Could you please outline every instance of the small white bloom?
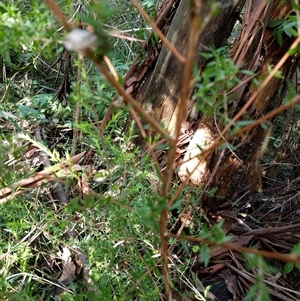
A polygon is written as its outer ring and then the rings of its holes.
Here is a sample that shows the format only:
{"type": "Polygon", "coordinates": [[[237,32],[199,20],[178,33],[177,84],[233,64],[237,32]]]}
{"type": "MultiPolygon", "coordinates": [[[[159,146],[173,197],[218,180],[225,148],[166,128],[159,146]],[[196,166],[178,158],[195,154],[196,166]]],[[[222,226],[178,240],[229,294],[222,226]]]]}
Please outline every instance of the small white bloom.
{"type": "Polygon", "coordinates": [[[72,31],[68,33],[64,42],[65,48],[68,50],[82,51],[87,49],[91,47],[95,44],[97,40],[97,36],[94,34],[82,29],[75,28],[72,31]]]}

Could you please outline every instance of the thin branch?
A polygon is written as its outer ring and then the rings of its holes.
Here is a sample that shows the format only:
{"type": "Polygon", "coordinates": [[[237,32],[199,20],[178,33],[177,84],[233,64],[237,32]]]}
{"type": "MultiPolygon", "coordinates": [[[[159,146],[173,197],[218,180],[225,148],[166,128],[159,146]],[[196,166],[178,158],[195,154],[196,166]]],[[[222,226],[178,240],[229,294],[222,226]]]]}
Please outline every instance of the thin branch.
{"type": "Polygon", "coordinates": [[[61,25],[65,27],[65,28],[69,33],[72,29],[72,25],[68,22],[66,18],[57,4],[56,1],[50,0],[44,0],[45,3],[55,16],[61,24],[61,25]]]}
{"type": "MultiPolygon", "coordinates": [[[[117,91],[123,98],[126,103],[132,106],[135,111],[154,129],[161,134],[170,141],[173,140],[165,129],[163,129],[155,119],[145,112],[138,102],[134,100],[134,98],[126,92],[125,88],[115,79],[113,75],[111,75],[104,65],[102,59],[97,58],[94,52],[90,48],[83,51],[89,59],[91,59],[99,70],[105,77],[108,81],[117,91]]],[[[57,18],[60,23],[66,27],[67,31],[71,31],[72,27],[67,21],[65,17],[58,6],[54,0],[44,0],[45,3],[57,18]]]]}
{"type": "MultiPolygon", "coordinates": [[[[195,61],[198,39],[201,31],[199,26],[200,14],[200,2],[196,0],[192,0],[190,8],[190,14],[189,33],[187,49],[187,53],[183,69],[182,77],[181,94],[175,112],[176,116],[175,133],[175,139],[171,145],[168,154],[167,165],[164,177],[163,179],[161,195],[163,198],[167,197],[172,177],[175,169],[174,160],[176,153],[176,146],[180,132],[180,130],[182,123],[187,118],[187,106],[189,94],[190,81],[192,73],[192,69],[195,61]]],[[[166,300],[171,301],[172,297],[170,278],[168,267],[168,240],[166,236],[167,231],[168,211],[168,206],[162,210],[160,218],[160,230],[161,246],[162,268],[164,280],[166,300]]]]}
{"type": "MultiPolygon", "coordinates": [[[[53,180],[57,180],[58,176],[58,172],[63,171],[67,173],[72,171],[74,169],[78,169],[83,168],[77,165],[77,164],[82,158],[86,153],[85,151],[72,157],[68,160],[63,161],[55,165],[48,167],[42,171],[35,174],[35,175],[12,184],[11,185],[0,190],[0,205],[10,200],[15,197],[35,188],[39,186],[43,183],[46,183],[53,180]]],[[[63,176],[63,174],[60,175],[63,176]]]]}
{"type": "Polygon", "coordinates": [[[89,49],[88,48],[85,52],[86,56],[92,60],[111,85],[112,85],[123,98],[125,102],[131,106],[149,125],[159,133],[161,134],[170,141],[173,141],[168,132],[160,126],[158,122],[152,117],[144,111],[144,110],[141,106],[131,95],[127,93],[125,89],[109,72],[103,64],[102,61],[97,60],[93,52],[89,49]]]}
{"type": "Polygon", "coordinates": [[[160,30],[153,20],[152,20],[146,12],[141,6],[138,2],[137,0],[131,0],[131,1],[135,7],[136,7],[139,12],[150,25],[155,33],[158,35],[161,40],[172,53],[183,65],[185,63],[185,59],[178,51],[174,46],[166,37],[160,30]]]}
{"type": "Polygon", "coordinates": [[[276,259],[285,262],[291,262],[295,263],[300,264],[300,259],[298,254],[283,254],[271,252],[263,250],[258,250],[253,248],[249,248],[241,246],[239,246],[233,243],[228,242],[226,243],[220,243],[212,242],[206,239],[203,239],[199,237],[185,236],[181,236],[174,234],[169,233],[171,234],[167,234],[167,237],[179,239],[183,239],[189,241],[195,242],[208,245],[210,246],[214,246],[218,245],[231,250],[236,251],[243,253],[247,253],[260,255],[267,258],[276,259]]]}
{"type": "Polygon", "coordinates": [[[289,52],[297,47],[300,43],[300,35],[294,42],[291,46],[289,50],[288,50],[277,64],[270,73],[264,80],[260,85],[259,89],[254,93],[252,95],[248,101],[234,117],[226,126],[223,130],[222,132],[223,136],[230,128],[246,111],[251,105],[259,94],[267,85],[283,65],[290,56],[289,52]]]}
{"type": "Polygon", "coordinates": [[[192,71],[195,61],[197,45],[200,35],[204,30],[208,21],[211,18],[207,18],[201,25],[200,22],[200,2],[196,0],[191,1],[190,14],[190,18],[189,33],[187,49],[186,62],[184,65],[181,81],[181,92],[179,100],[174,112],[175,116],[175,128],[174,133],[175,139],[173,148],[171,147],[168,157],[166,177],[166,186],[168,187],[170,183],[173,173],[174,168],[173,164],[176,153],[176,147],[182,123],[186,120],[187,116],[187,110],[190,91],[190,84],[192,73],[192,71]]]}
{"type": "MultiPolygon", "coordinates": [[[[222,136],[218,136],[215,141],[210,148],[204,151],[197,157],[203,160],[207,158],[211,152],[212,152],[218,147],[222,146],[226,142],[232,141],[235,137],[250,130],[255,127],[265,122],[270,120],[277,115],[286,110],[300,103],[300,95],[294,97],[291,101],[273,110],[257,120],[251,124],[247,126],[242,128],[226,138],[222,138],[222,136]]],[[[172,196],[168,204],[169,208],[173,204],[184,188],[187,184],[190,178],[194,171],[196,171],[198,167],[201,163],[200,159],[198,163],[194,168],[187,176],[172,196]]],[[[189,158],[191,161],[194,157],[189,158]]]]}

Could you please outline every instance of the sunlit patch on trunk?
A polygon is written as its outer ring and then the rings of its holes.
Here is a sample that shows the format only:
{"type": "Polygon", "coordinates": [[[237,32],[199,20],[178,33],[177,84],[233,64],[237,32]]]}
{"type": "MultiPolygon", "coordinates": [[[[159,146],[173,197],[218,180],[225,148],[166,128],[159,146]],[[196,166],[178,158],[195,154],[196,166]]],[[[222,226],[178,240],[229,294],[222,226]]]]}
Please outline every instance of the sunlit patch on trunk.
{"type": "Polygon", "coordinates": [[[178,171],[178,175],[181,181],[184,181],[186,177],[190,174],[190,182],[194,185],[199,185],[205,181],[205,176],[208,170],[207,165],[208,164],[207,160],[201,158],[201,153],[206,150],[212,145],[213,141],[213,133],[208,127],[201,125],[201,128],[198,128],[194,136],[189,145],[186,153],[184,157],[184,162],[180,167],[178,171]]]}

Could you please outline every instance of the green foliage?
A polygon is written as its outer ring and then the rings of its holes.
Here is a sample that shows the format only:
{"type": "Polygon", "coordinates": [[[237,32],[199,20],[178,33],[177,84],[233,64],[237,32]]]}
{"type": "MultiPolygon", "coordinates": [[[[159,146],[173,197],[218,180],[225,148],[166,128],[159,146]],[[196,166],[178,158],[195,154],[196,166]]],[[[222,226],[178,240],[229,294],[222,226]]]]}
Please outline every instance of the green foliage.
{"type": "MultiPolygon", "coordinates": [[[[160,197],[161,179],[150,156],[133,143],[137,137],[134,123],[127,120],[130,107],[122,104],[116,107],[103,133],[99,132],[99,126],[114,98],[115,92],[91,62],[85,59],[81,54],[71,53],[72,72],[68,73],[72,91],[66,97],[66,105],[54,97],[67,71],[53,63],[62,53],[65,33],[43,2],[34,0],[20,1],[0,2],[0,54],[3,65],[0,108],[1,129],[0,156],[0,189],[36,174],[40,167],[33,164],[33,159],[28,156],[28,147],[34,147],[39,158],[44,156],[53,164],[62,166],[52,179],[35,187],[29,185],[27,191],[1,205],[0,226],[0,300],[160,300],[164,280],[161,274],[159,217],[168,200],[160,197]],[[79,254],[84,254],[86,275],[77,275],[67,284],[60,282],[61,272],[65,271],[61,254],[66,247],[70,251],[73,262],[79,254]],[[90,150],[92,155],[83,158],[78,165],[70,166],[71,152],[78,152],[90,150]],[[65,204],[58,203],[55,193],[58,184],[63,184],[68,199],[65,204]],[[42,134],[38,139],[37,128],[41,128],[42,134]],[[84,193],[83,187],[88,188],[88,193],[84,193]]],[[[75,11],[74,1],[65,0],[58,3],[63,13],[77,25],[80,21],[83,27],[91,27],[98,38],[98,42],[93,49],[100,58],[108,54],[121,81],[135,55],[143,50],[141,41],[116,39],[108,33],[128,34],[132,37],[146,41],[149,35],[149,27],[127,1],[93,1],[81,3],[80,11],[75,11]]],[[[197,91],[194,95],[199,110],[207,115],[214,115],[224,124],[229,121],[226,95],[239,81],[237,75],[238,69],[225,54],[227,50],[210,48],[202,56],[209,61],[201,76],[195,75],[197,91]]],[[[185,187],[170,209],[181,211],[187,205],[192,208],[193,218],[182,231],[218,245],[228,242],[230,236],[225,235],[223,221],[209,228],[205,225],[199,203],[200,189],[185,187]]],[[[169,246],[180,248],[182,264],[174,268],[182,277],[191,268],[191,257],[197,254],[206,268],[212,259],[210,246],[169,238],[169,246]]],[[[274,271],[259,257],[248,256],[247,261],[250,267],[257,266],[258,272],[255,282],[246,299],[251,301],[257,293],[257,300],[268,300],[269,296],[263,281],[265,273],[274,271]]],[[[295,19],[291,17],[288,21],[270,23],[279,43],[283,33],[291,37],[295,36],[295,19]]],[[[156,15],[157,1],[140,1],[152,18],[156,15]]],[[[287,274],[300,266],[289,262],[283,270],[287,274]]],[[[212,187],[206,194],[211,198],[216,195],[218,187],[212,187]]],[[[274,148],[279,148],[280,140],[276,137],[270,139],[274,148]]],[[[147,137],[147,142],[154,145],[159,137],[147,137]]],[[[159,42],[157,35],[153,34],[150,41],[155,44],[159,42]]],[[[170,147],[166,143],[155,149],[163,151],[170,147]]],[[[296,91],[290,84],[288,96],[295,95],[296,91]]],[[[295,246],[291,254],[299,254],[299,246],[295,246]]],[[[238,126],[249,124],[250,120],[243,120],[238,126]]],[[[178,187],[174,184],[170,196],[178,187]]],[[[177,217],[170,217],[171,222],[175,221],[177,217]]]]}
{"type": "MultiPolygon", "coordinates": [[[[209,61],[199,77],[198,73],[194,73],[197,82],[196,85],[196,91],[194,94],[194,98],[196,99],[197,109],[201,112],[211,115],[216,114],[217,118],[220,118],[224,119],[224,112],[227,112],[227,104],[225,94],[238,83],[237,73],[239,69],[234,64],[232,60],[224,55],[225,49],[223,48],[217,49],[209,48],[208,52],[202,53],[202,56],[209,61]]],[[[228,120],[224,120],[226,123],[228,120]]]]}
{"type": "MultiPolygon", "coordinates": [[[[12,72],[19,71],[25,72],[27,70],[31,69],[31,64],[35,67],[37,67],[38,59],[38,53],[42,52],[41,41],[53,36],[55,29],[53,25],[53,21],[44,4],[33,0],[29,2],[25,1],[20,6],[19,2],[10,1],[10,3],[1,2],[0,5],[1,12],[0,17],[0,53],[7,67],[9,67],[12,72]]],[[[43,55],[49,55],[50,53],[44,50],[43,55]]]]}
{"type": "Polygon", "coordinates": [[[156,9],[155,10],[156,6],[156,1],[154,0],[142,0],[141,3],[142,5],[150,16],[152,18],[154,18],[155,17],[156,9]]]}
{"type": "Polygon", "coordinates": [[[273,20],[268,23],[268,27],[270,28],[274,28],[273,32],[273,36],[275,36],[279,45],[282,46],[283,38],[283,34],[284,34],[291,38],[292,37],[297,37],[298,35],[297,27],[298,25],[297,17],[293,15],[289,15],[287,19],[281,19],[273,20]]]}
{"type": "MultiPolygon", "coordinates": [[[[60,127],[68,131],[73,128],[73,113],[76,105],[81,106],[80,118],[75,126],[84,136],[81,142],[82,147],[88,146],[95,150],[97,173],[90,176],[91,188],[98,194],[89,197],[83,202],[75,188],[77,182],[85,175],[85,171],[70,173],[65,183],[70,199],[67,205],[62,207],[58,213],[54,212],[46,197],[49,187],[45,185],[11,201],[1,206],[0,237],[0,299],[7,298],[11,300],[36,300],[40,297],[44,300],[50,300],[55,294],[60,266],[53,267],[54,274],[45,271],[42,267],[50,259],[58,265],[62,264],[56,254],[66,245],[76,255],[75,249],[80,248],[87,257],[86,268],[90,268],[89,277],[93,283],[90,288],[80,280],[76,280],[72,285],[60,298],[64,300],[129,300],[135,298],[142,300],[157,300],[161,287],[158,253],[158,218],[163,202],[152,190],[151,182],[155,177],[151,160],[145,155],[137,162],[139,148],[133,148],[133,125],[125,138],[122,133],[128,109],[126,108],[116,110],[106,129],[104,141],[99,140],[99,133],[95,123],[102,119],[108,106],[112,100],[114,93],[95,68],[87,62],[73,56],[74,65],[79,71],[81,79],[78,84],[73,76],[73,90],[68,98],[67,106],[63,107],[58,100],[53,100],[54,90],[52,85],[57,74],[49,72],[48,68],[63,49],[56,43],[62,40],[63,31],[57,31],[58,25],[43,3],[36,1],[27,1],[21,4],[13,1],[0,3],[1,14],[0,19],[0,53],[5,63],[6,77],[0,87],[2,92],[1,115],[5,120],[6,132],[2,132],[3,139],[0,146],[1,189],[31,174],[34,170],[24,162],[17,163],[9,171],[5,163],[11,158],[18,161],[25,148],[20,147],[19,142],[24,141],[36,146],[46,154],[53,164],[62,162],[62,158],[70,158],[71,142],[64,134],[54,147],[36,141],[32,134],[22,134],[24,125],[32,125],[37,121],[46,129],[55,125],[57,131],[60,127]],[[66,229],[72,229],[72,237],[66,237],[66,229]],[[20,130],[17,139],[11,128],[20,130]]],[[[112,12],[103,1],[92,1],[90,7],[85,7],[76,19],[88,23],[96,28],[98,37],[104,34],[105,22],[120,26],[126,19],[112,18],[112,12]]],[[[121,47],[112,49],[110,57],[121,77],[123,76],[138,47],[125,41],[121,47]]],[[[115,39],[105,36],[97,48],[106,52],[115,43],[115,39]]],[[[72,16],[73,1],[61,1],[59,6],[67,16],[72,16]]],[[[127,22],[123,29],[132,29],[131,24],[127,22]]],[[[146,33],[142,26],[139,34],[146,33]]]]}
{"type": "Polygon", "coordinates": [[[200,251],[200,258],[201,262],[203,262],[205,269],[208,265],[210,260],[210,250],[208,246],[203,244],[202,246],[201,244],[200,251]]]}
{"type": "MultiPolygon", "coordinates": [[[[222,227],[223,227],[224,222],[222,220],[220,223],[214,224],[212,228],[208,228],[204,226],[202,230],[201,228],[200,234],[199,236],[203,239],[210,240],[208,241],[213,242],[217,244],[221,244],[229,241],[231,237],[226,235],[222,227]]],[[[207,245],[203,244],[200,247],[199,251],[200,257],[200,261],[204,263],[204,267],[207,267],[209,263],[210,259],[210,249],[207,245]]]]}
{"type": "MultiPolygon", "coordinates": [[[[154,271],[159,280],[158,259],[152,256],[158,254],[158,240],[155,234],[158,230],[157,218],[161,207],[159,196],[153,200],[153,192],[150,188],[148,171],[152,169],[152,162],[145,156],[137,163],[136,158],[138,149],[127,152],[133,137],[128,136],[116,143],[113,138],[107,137],[105,141],[106,152],[95,144],[99,158],[108,155],[111,172],[108,178],[109,183],[99,182],[99,175],[95,175],[93,189],[100,191],[96,197],[91,197],[83,202],[76,195],[58,216],[41,200],[37,203],[33,202],[36,191],[8,203],[2,208],[1,252],[0,256],[7,261],[4,277],[11,279],[7,284],[7,291],[11,291],[13,283],[22,277],[26,280],[19,290],[12,293],[11,298],[34,298],[38,295],[44,293],[47,297],[47,279],[43,276],[36,278],[33,268],[36,263],[42,264],[44,258],[55,255],[62,246],[66,246],[80,248],[84,254],[88,254],[88,264],[90,268],[90,276],[98,290],[88,293],[93,295],[94,300],[128,300],[134,296],[144,300],[155,300],[159,292],[152,289],[152,281],[147,269],[154,271]],[[71,228],[76,237],[67,239],[65,235],[66,227],[71,228]],[[128,206],[134,210],[124,210],[124,206],[128,206]],[[143,171],[137,174],[137,170],[143,171]],[[30,292],[26,289],[31,288],[30,292]]],[[[81,287],[77,285],[73,288],[74,292],[63,297],[72,300],[86,300],[84,296],[80,294],[81,287]]],[[[118,116],[111,121],[111,128],[117,122],[118,116]]]]}
{"type": "Polygon", "coordinates": [[[230,237],[226,236],[222,227],[223,227],[224,221],[221,221],[220,223],[214,224],[212,228],[203,228],[200,232],[200,237],[203,239],[207,239],[212,242],[216,242],[214,243],[219,244],[230,241],[230,237]]]}
{"type": "MultiPolygon", "coordinates": [[[[116,32],[121,34],[127,35],[130,37],[146,41],[148,37],[149,33],[149,27],[135,9],[125,1],[113,1],[109,4],[114,13],[110,18],[107,23],[103,24],[104,28],[108,31],[116,32]]],[[[128,70],[128,65],[135,57],[136,53],[140,53],[144,55],[142,46],[142,43],[133,42],[131,40],[111,38],[110,41],[110,51],[111,55],[110,58],[116,70],[120,76],[120,79],[128,70]]]]}
{"type": "MultiPolygon", "coordinates": [[[[291,273],[294,269],[295,268],[299,270],[300,270],[300,264],[298,264],[293,262],[289,262],[285,264],[284,269],[284,273],[287,274],[291,273]]],[[[292,248],[290,253],[291,255],[295,255],[299,257],[300,255],[300,244],[297,244],[292,248]]]]}
{"type": "Polygon", "coordinates": [[[248,269],[256,269],[256,272],[254,280],[254,284],[247,293],[247,294],[244,300],[250,301],[251,300],[262,301],[266,301],[270,300],[270,297],[268,288],[266,284],[263,280],[264,280],[265,275],[270,272],[275,271],[272,267],[267,264],[261,256],[252,254],[244,254],[245,257],[247,261],[248,269]]]}

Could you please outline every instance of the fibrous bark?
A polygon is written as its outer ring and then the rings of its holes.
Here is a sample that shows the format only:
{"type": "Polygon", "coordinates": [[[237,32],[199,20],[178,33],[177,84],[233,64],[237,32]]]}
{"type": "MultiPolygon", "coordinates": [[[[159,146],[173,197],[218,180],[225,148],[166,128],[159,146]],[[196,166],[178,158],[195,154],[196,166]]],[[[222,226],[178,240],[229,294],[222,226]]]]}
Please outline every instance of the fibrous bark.
{"type": "MultiPolygon", "coordinates": [[[[276,38],[272,36],[272,29],[267,27],[268,21],[285,18],[292,10],[290,2],[287,1],[283,4],[278,0],[272,2],[268,1],[253,0],[248,2],[241,32],[239,37],[236,41],[231,53],[233,60],[237,65],[256,73],[261,77],[266,77],[269,73],[268,68],[276,65],[292,44],[293,39],[286,36],[283,37],[283,44],[281,48],[277,42],[276,38]]],[[[236,179],[237,173],[243,165],[244,172],[247,176],[251,190],[261,190],[261,185],[260,154],[259,149],[266,133],[265,127],[258,127],[252,129],[243,135],[237,136],[233,143],[235,146],[239,145],[238,149],[233,151],[228,148],[222,151],[215,151],[208,160],[200,163],[201,173],[197,172],[191,177],[192,184],[209,184],[208,187],[218,187],[217,195],[213,198],[205,200],[213,211],[217,210],[220,204],[220,200],[226,195],[236,179]]],[[[256,120],[281,103],[277,101],[278,91],[284,79],[273,77],[269,82],[266,87],[262,89],[242,118],[245,120],[256,120]]],[[[234,91],[234,100],[227,105],[231,110],[228,117],[232,118],[251,97],[258,89],[247,80],[244,84],[234,91]]],[[[216,123],[214,119],[207,116],[203,116],[199,124],[199,131],[209,128],[212,138],[218,134],[215,123],[220,131],[224,125],[216,123]]],[[[293,65],[292,60],[296,58],[290,57],[286,62],[281,70],[285,80],[296,70],[293,65]]],[[[180,171],[182,179],[192,168],[200,162],[196,157],[194,160],[182,165],[180,171]]],[[[207,143],[200,145],[202,149],[206,149],[212,144],[212,140],[206,139],[207,143]]],[[[194,150],[193,156],[202,153],[199,149],[194,150]]],[[[241,81],[245,80],[247,76],[240,76],[241,81]]],[[[185,160],[191,155],[187,153],[185,160]]]]}

